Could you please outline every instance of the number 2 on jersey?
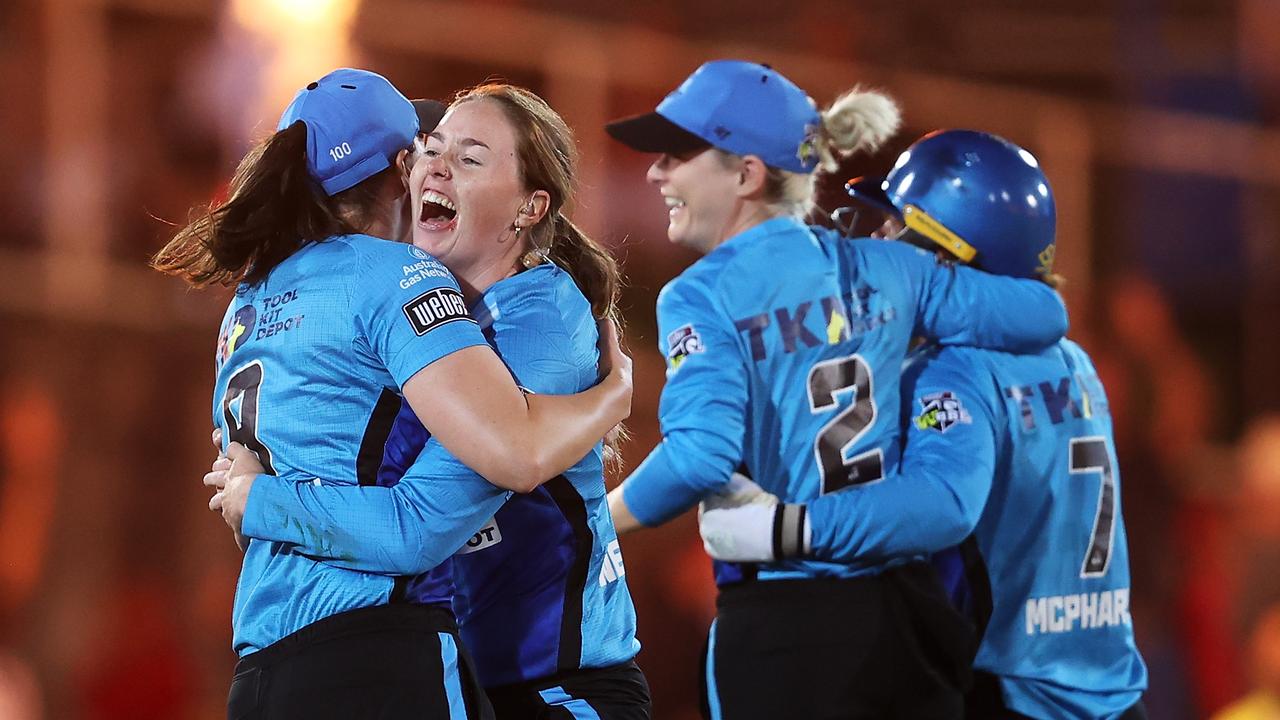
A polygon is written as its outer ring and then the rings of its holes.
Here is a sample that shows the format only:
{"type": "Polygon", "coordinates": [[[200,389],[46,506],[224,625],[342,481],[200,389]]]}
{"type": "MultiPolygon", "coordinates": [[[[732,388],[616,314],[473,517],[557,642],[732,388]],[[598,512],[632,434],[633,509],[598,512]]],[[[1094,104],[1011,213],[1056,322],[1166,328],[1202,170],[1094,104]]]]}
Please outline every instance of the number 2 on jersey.
{"type": "Polygon", "coordinates": [[[260,361],[254,361],[236,371],[229,379],[222,403],[223,420],[230,442],[238,442],[257,454],[258,458],[267,474],[275,474],[270,451],[258,436],[258,421],[260,389],[264,376],[264,370],[260,361]],[[232,406],[238,402],[239,406],[238,420],[232,406]]]}
{"type": "Polygon", "coordinates": [[[1072,475],[1097,472],[1101,473],[1101,483],[1090,543],[1081,568],[1081,578],[1099,577],[1106,574],[1109,565],[1114,539],[1116,496],[1115,484],[1107,441],[1101,436],[1071,438],[1070,445],[1069,471],[1072,475]]]}
{"type": "Polygon", "coordinates": [[[881,479],[883,472],[882,451],[878,448],[846,460],[845,455],[866,432],[876,418],[873,383],[871,369],[859,354],[818,362],[810,370],[807,383],[811,413],[827,412],[837,407],[840,396],[852,393],[853,402],[822,427],[814,441],[814,453],[821,472],[823,495],[854,485],[881,479]]]}

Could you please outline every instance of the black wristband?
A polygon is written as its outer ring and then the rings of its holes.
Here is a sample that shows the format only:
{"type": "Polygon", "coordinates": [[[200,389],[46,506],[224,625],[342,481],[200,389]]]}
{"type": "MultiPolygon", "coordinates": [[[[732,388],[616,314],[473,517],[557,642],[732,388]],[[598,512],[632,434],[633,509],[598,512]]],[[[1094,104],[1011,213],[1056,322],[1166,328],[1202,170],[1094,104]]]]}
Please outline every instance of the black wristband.
{"type": "Polygon", "coordinates": [[[802,556],[805,552],[804,543],[804,530],[807,507],[803,504],[791,504],[777,503],[773,523],[773,554],[775,560],[785,560],[802,556]]]}

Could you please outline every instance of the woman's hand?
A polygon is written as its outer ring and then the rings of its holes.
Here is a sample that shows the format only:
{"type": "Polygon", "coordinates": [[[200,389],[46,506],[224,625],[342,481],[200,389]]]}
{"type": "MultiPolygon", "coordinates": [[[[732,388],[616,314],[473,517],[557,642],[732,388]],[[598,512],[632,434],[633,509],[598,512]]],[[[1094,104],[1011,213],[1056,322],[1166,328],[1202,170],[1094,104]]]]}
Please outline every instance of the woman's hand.
{"type": "Polygon", "coordinates": [[[633,387],[633,361],[622,347],[618,326],[610,317],[598,321],[599,372],[602,379],[602,384],[611,386],[616,392],[612,394],[622,415],[618,419],[619,423],[630,415],[633,387]]]}
{"type": "Polygon", "coordinates": [[[248,542],[241,532],[243,517],[248,496],[256,476],[265,471],[256,455],[241,444],[233,442],[229,445],[225,456],[219,456],[212,465],[211,471],[205,475],[204,484],[216,490],[209,502],[209,508],[222,514],[224,520],[232,530],[237,544],[242,551],[246,549],[248,542]]]}

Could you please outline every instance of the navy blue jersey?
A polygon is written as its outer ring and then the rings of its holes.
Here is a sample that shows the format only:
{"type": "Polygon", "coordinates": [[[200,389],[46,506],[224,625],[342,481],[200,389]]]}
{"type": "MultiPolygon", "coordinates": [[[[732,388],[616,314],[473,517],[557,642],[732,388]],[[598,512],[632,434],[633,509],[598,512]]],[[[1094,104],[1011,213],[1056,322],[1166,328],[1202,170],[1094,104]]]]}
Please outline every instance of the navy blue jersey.
{"type": "Polygon", "coordinates": [[[929,348],[904,373],[905,443],[899,473],[879,484],[821,499],[809,505],[813,554],[835,560],[935,552],[971,534],[981,562],[971,564],[974,586],[956,589],[986,628],[974,666],[999,677],[1007,707],[1032,717],[1113,718],[1137,702],[1146,684],[1146,669],[1133,641],[1128,556],[1120,503],[1120,479],[1107,400],[1090,359],[1077,344],[1066,340],[1037,354],[1016,355],[970,348],[929,348]]]}
{"type": "MultiPolygon", "coordinates": [[[[601,446],[580,462],[527,495],[515,495],[500,508],[491,505],[466,542],[456,542],[457,555],[429,572],[399,581],[406,600],[441,603],[455,584],[454,606],[463,639],[473,654],[482,685],[493,686],[546,677],[560,671],[617,664],[633,658],[640,648],[635,636],[635,612],[626,584],[621,552],[605,497],[601,446]]],[[[534,393],[567,394],[585,390],[597,383],[597,328],[588,303],[567,272],[548,262],[492,285],[471,312],[522,388],[534,393]]],[[[429,469],[425,492],[430,494],[430,483],[487,483],[436,443],[408,407],[402,409],[389,435],[378,480],[383,490],[400,488],[417,467],[429,469]]],[[[389,546],[371,548],[353,537],[321,547],[304,543],[301,550],[369,571],[392,572],[398,568],[384,564],[383,558],[414,550],[393,538],[382,538],[389,546]]],[[[340,513],[345,501],[336,495],[326,513],[340,513]]],[[[317,507],[295,509],[312,515],[317,507]]],[[[349,487],[343,495],[359,493],[349,487]]]]}
{"type": "MultiPolygon", "coordinates": [[[[222,429],[225,442],[238,441],[256,452],[271,476],[260,476],[249,494],[243,530],[251,538],[276,540],[275,531],[293,521],[273,509],[273,498],[309,491],[318,476],[339,484],[372,483],[403,383],[428,364],[457,350],[485,342],[481,332],[468,314],[453,276],[435,260],[417,248],[356,234],[307,245],[277,266],[261,284],[239,287],[224,317],[217,352],[217,374],[213,404],[213,424],[222,429]]],[[[307,625],[335,613],[386,602],[394,586],[391,577],[352,570],[317,561],[288,543],[251,540],[244,558],[233,610],[234,648],[241,656],[254,652],[307,625]]],[[[290,529],[293,534],[312,532],[316,528],[290,529]]],[[[359,521],[345,527],[363,528],[359,521]]]]}
{"type": "MultiPolygon", "coordinates": [[[[634,657],[640,648],[635,636],[635,612],[626,584],[622,555],[606,501],[601,446],[563,474],[525,495],[514,495],[454,558],[455,608],[462,636],[473,655],[482,684],[489,687],[546,677],[561,671],[618,664],[634,657]]],[[[496,284],[487,291],[473,313],[521,386],[533,392],[564,394],[585,390],[597,382],[597,329],[588,303],[567,273],[548,262],[496,284]]],[[[423,456],[443,454],[437,443],[427,443],[423,456]]]]}
{"type": "MultiPolygon", "coordinates": [[[[848,487],[876,481],[897,461],[900,368],[913,335],[922,334],[947,342],[1025,349],[1049,345],[1065,333],[1066,317],[1060,298],[1043,283],[1006,278],[938,264],[932,255],[902,243],[847,239],[830,230],[808,227],[791,218],[777,218],[729,239],[664,287],[658,301],[659,336],[669,365],[659,410],[663,440],[623,485],[624,500],[637,519],[648,526],[664,522],[721,488],[740,465],[767,490],[788,502],[805,502],[848,487]]],[[[852,576],[881,570],[880,560],[857,559],[848,563],[797,559],[748,569],[762,579],[820,576],[852,576]]],[[[733,581],[741,567],[718,564],[718,580],[733,581]]]]}

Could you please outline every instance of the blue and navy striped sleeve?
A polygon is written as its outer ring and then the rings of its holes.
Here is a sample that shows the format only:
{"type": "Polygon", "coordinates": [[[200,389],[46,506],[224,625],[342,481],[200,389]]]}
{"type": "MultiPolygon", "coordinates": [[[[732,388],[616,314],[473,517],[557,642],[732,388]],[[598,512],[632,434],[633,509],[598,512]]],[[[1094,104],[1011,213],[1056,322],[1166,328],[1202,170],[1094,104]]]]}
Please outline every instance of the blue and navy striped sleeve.
{"type": "Polygon", "coordinates": [[[839,562],[878,560],[932,553],[959,543],[972,532],[979,519],[991,487],[995,465],[998,409],[992,405],[993,392],[987,371],[964,357],[976,351],[959,348],[944,348],[914,365],[903,378],[903,397],[907,407],[906,443],[898,472],[878,482],[856,486],[815,499],[807,505],[811,532],[811,554],[814,558],[839,562]]]}
{"type": "Polygon", "coordinates": [[[878,276],[900,277],[913,289],[916,301],[915,332],[945,345],[966,345],[1012,352],[1028,352],[1042,349],[1060,340],[1067,332],[1068,318],[1064,303],[1056,291],[1041,281],[993,275],[972,268],[939,263],[933,255],[905,243],[870,241],[874,254],[898,266],[893,274],[876,272],[878,276]]]}
{"type": "Polygon", "coordinates": [[[662,440],[622,485],[623,500],[636,519],[649,527],[666,522],[723,487],[741,461],[748,399],[748,375],[737,344],[736,334],[710,288],[696,279],[678,277],[660,293],[657,307],[660,345],[668,360],[667,381],[661,395],[659,412],[662,440]]]}
{"type": "Polygon", "coordinates": [[[414,575],[430,570],[448,558],[499,509],[510,493],[486,482],[446,452],[429,452],[435,443],[427,446],[396,485],[390,486],[323,485],[316,482],[296,482],[269,475],[259,475],[252,486],[241,530],[248,537],[296,545],[299,552],[343,568],[394,575],[414,575]]]}

